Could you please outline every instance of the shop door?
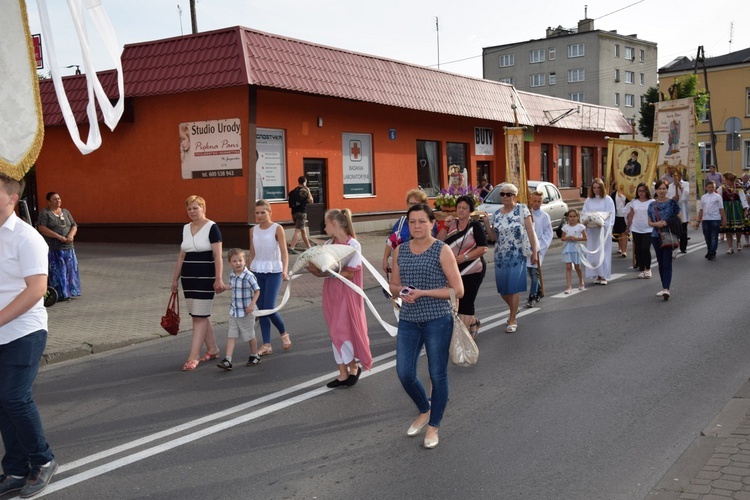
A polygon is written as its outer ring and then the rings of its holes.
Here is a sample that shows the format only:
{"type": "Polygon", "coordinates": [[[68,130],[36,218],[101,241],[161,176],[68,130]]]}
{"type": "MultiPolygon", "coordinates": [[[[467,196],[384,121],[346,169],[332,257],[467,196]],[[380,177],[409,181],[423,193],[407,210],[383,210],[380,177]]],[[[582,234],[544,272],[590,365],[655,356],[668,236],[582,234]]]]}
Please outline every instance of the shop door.
{"type": "Polygon", "coordinates": [[[305,158],[303,161],[304,174],[307,179],[307,184],[313,198],[313,203],[307,206],[307,211],[309,231],[311,235],[316,235],[325,234],[324,228],[325,224],[325,212],[327,208],[326,193],[326,160],[305,158]]]}
{"type": "Polygon", "coordinates": [[[550,144],[541,144],[541,157],[540,161],[541,171],[541,180],[554,183],[553,176],[550,167],[550,144]]]}
{"type": "Polygon", "coordinates": [[[581,164],[582,174],[581,197],[585,197],[588,196],[589,189],[594,179],[594,169],[592,148],[588,147],[581,147],[581,164]]]}

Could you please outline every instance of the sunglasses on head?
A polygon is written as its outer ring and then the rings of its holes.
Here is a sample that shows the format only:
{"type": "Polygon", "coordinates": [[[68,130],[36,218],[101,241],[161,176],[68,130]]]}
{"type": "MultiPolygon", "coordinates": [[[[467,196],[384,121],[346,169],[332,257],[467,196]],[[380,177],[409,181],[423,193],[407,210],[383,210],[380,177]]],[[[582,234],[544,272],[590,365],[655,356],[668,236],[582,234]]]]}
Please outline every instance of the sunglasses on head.
{"type": "Polygon", "coordinates": [[[515,194],[511,192],[501,192],[498,194],[502,197],[507,197],[514,196],[515,194]]]}

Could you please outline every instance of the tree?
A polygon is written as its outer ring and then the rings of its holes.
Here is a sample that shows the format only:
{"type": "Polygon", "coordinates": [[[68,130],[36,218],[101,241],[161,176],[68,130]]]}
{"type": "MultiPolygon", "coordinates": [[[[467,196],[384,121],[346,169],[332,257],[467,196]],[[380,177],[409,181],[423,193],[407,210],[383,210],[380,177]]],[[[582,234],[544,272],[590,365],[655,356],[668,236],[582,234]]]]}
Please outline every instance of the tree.
{"type": "Polygon", "coordinates": [[[640,108],[640,117],[638,123],[638,127],[640,134],[650,140],[653,140],[653,134],[655,114],[655,109],[654,104],[659,101],[659,92],[658,87],[653,86],[648,88],[645,94],[645,99],[640,108]]]}

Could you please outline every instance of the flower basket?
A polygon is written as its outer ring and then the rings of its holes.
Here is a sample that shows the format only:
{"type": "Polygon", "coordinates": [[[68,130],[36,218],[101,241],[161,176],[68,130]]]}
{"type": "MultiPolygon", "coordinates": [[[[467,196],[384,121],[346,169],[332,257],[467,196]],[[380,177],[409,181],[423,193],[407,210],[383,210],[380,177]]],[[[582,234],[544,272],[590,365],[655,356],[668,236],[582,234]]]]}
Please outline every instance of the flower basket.
{"type": "Polygon", "coordinates": [[[482,199],[479,195],[480,189],[470,185],[466,187],[462,186],[451,186],[447,189],[442,189],[441,191],[434,200],[434,205],[436,209],[445,212],[455,211],[457,199],[463,196],[470,196],[474,198],[475,207],[479,205],[482,201],[482,199]]]}

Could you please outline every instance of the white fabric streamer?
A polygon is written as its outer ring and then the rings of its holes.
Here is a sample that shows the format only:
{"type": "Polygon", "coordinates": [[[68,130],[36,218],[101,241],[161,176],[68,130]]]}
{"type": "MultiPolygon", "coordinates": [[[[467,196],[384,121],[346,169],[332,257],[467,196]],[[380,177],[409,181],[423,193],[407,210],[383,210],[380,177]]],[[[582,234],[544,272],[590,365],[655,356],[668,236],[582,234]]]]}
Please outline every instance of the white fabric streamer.
{"type": "Polygon", "coordinates": [[[85,143],[81,140],[78,126],[66,95],[60,74],[49,17],[45,0],[37,0],[43,34],[47,41],[47,49],[51,73],[61,111],[72,139],[82,154],[88,154],[99,148],[102,141],[98,123],[95,102],[98,102],[104,121],[111,130],[115,128],[124,111],[124,84],[119,46],[111,22],[99,0],[66,0],[77,32],[82,53],[84,70],[87,82],[88,103],[86,109],[89,125],[88,139],[85,143]],[[115,106],[112,106],[99,80],[94,66],[91,60],[90,49],[84,14],[84,9],[88,12],[109,56],[115,64],[117,79],[119,98],[115,106]]]}

